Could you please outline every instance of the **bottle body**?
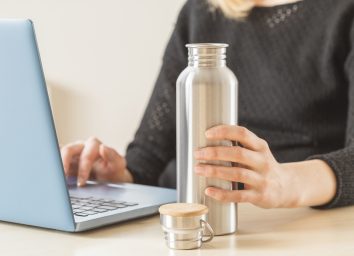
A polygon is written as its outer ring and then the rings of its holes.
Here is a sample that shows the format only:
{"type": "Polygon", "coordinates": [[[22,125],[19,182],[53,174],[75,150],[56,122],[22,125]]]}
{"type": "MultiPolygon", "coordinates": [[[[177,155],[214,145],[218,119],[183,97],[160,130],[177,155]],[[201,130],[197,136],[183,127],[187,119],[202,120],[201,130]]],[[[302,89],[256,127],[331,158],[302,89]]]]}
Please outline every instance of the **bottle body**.
{"type": "MultiPolygon", "coordinates": [[[[205,131],[214,126],[222,124],[237,125],[238,82],[232,71],[227,68],[224,61],[219,62],[221,52],[219,43],[216,47],[216,50],[209,53],[210,48],[214,45],[207,44],[209,50],[198,52],[198,49],[191,49],[199,56],[195,57],[190,51],[190,62],[188,67],[182,72],[177,81],[177,154],[177,178],[178,202],[197,203],[201,203],[207,205],[209,209],[209,213],[207,218],[216,235],[221,235],[235,232],[237,224],[237,207],[235,203],[225,203],[217,201],[205,195],[204,192],[206,188],[211,186],[229,190],[235,189],[236,185],[228,181],[197,176],[194,171],[194,167],[198,164],[194,157],[194,152],[196,149],[208,146],[233,146],[233,142],[229,141],[208,141],[205,136],[205,131]],[[194,63],[193,58],[197,58],[198,63],[194,63]]],[[[199,162],[216,165],[233,166],[231,162],[217,161],[199,162]]],[[[201,47],[205,47],[204,43],[201,47]]]]}

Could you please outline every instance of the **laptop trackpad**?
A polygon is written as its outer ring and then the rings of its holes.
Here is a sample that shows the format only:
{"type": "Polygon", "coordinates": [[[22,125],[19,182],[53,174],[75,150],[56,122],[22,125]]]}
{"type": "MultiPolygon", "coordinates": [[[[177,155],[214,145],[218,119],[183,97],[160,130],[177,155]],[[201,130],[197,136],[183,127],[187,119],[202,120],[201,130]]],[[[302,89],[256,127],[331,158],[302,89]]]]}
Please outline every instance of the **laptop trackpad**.
{"type": "Polygon", "coordinates": [[[68,178],[67,181],[70,196],[74,196],[83,198],[86,197],[92,197],[102,199],[110,199],[120,201],[125,201],[139,203],[151,203],[156,200],[156,196],[154,192],[152,194],[148,186],[138,186],[133,184],[125,183],[114,184],[106,183],[99,183],[92,181],[88,181],[84,187],[77,187],[76,178],[68,178]]]}

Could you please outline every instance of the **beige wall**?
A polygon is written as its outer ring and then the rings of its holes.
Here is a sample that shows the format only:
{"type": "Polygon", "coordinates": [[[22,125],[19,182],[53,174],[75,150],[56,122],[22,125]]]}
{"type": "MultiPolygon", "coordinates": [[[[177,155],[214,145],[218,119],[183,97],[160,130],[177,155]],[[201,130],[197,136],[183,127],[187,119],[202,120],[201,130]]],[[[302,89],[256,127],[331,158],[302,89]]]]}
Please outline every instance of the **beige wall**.
{"type": "Polygon", "coordinates": [[[48,86],[51,92],[51,97],[59,139],[62,144],[94,135],[99,137],[106,143],[123,152],[127,144],[132,138],[141,118],[155,81],[161,62],[163,51],[171,32],[179,10],[183,4],[185,0],[141,0],[137,1],[121,0],[0,0],[0,18],[31,18],[34,22],[48,86]]]}

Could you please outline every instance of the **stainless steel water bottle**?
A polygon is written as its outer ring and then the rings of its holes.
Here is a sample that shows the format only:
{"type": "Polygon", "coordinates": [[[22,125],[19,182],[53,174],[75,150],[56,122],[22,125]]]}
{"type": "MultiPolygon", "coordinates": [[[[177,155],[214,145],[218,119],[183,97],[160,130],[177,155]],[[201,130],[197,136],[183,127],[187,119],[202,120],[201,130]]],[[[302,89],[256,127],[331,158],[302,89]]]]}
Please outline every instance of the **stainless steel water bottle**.
{"type": "MultiPolygon", "coordinates": [[[[177,118],[176,122],[177,136],[177,179],[178,201],[188,203],[198,203],[205,204],[209,209],[209,213],[207,219],[214,231],[215,235],[221,235],[235,232],[237,227],[237,205],[234,203],[223,203],[206,196],[204,192],[206,188],[211,186],[229,190],[236,189],[236,185],[231,182],[223,180],[200,177],[195,174],[194,168],[198,162],[194,159],[194,151],[201,147],[222,145],[225,146],[232,146],[235,144],[230,141],[210,141],[206,139],[205,132],[207,129],[220,124],[237,125],[238,82],[232,71],[226,65],[226,52],[227,44],[189,44],[185,46],[188,48],[188,66],[179,76],[177,80],[177,118]]],[[[232,166],[232,162],[210,161],[206,164],[232,166]]]]}

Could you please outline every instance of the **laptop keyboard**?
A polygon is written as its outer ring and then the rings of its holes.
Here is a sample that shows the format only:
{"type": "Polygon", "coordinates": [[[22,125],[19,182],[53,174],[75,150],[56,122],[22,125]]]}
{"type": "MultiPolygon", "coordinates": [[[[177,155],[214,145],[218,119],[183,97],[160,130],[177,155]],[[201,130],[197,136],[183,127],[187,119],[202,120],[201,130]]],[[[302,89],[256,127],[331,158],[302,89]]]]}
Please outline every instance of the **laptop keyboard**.
{"type": "Polygon", "coordinates": [[[94,198],[92,197],[84,197],[86,198],[70,196],[72,206],[74,214],[74,215],[82,217],[86,217],[90,215],[94,215],[96,214],[103,213],[119,209],[138,205],[138,203],[129,202],[112,200],[94,198]]]}

